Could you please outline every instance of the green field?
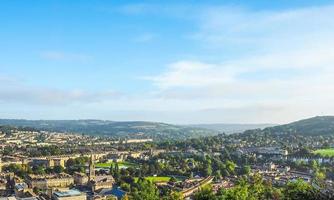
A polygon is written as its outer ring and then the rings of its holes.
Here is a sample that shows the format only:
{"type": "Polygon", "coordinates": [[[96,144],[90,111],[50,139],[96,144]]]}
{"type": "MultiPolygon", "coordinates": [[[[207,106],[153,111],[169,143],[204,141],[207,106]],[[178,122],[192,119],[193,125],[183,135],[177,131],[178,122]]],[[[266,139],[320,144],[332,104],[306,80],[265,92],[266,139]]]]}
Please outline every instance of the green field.
{"type": "MultiPolygon", "coordinates": [[[[125,161],[121,162],[118,162],[119,169],[120,168],[136,167],[138,166],[136,164],[125,161]]],[[[107,162],[109,163],[97,163],[95,166],[99,168],[110,168],[111,164],[115,165],[114,164],[116,163],[112,162],[107,162]]]]}
{"type": "MultiPolygon", "coordinates": [[[[150,181],[154,183],[157,182],[167,182],[169,181],[171,177],[163,176],[155,176],[157,177],[153,176],[147,176],[149,177],[145,177],[145,179],[150,181]]],[[[138,177],[136,177],[135,180],[136,183],[138,181],[138,177]]]]}
{"type": "Polygon", "coordinates": [[[325,156],[334,157],[334,148],[330,148],[326,149],[319,149],[313,152],[316,154],[320,154],[318,155],[325,156]]]}

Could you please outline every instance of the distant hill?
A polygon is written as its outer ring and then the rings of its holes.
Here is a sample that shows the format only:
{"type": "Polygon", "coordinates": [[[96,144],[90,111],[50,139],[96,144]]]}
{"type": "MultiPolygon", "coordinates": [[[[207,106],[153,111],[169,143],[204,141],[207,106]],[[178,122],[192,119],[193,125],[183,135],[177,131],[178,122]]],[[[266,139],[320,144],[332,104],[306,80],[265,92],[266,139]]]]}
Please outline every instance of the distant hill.
{"type": "Polygon", "coordinates": [[[0,125],[7,125],[19,127],[30,127],[42,130],[62,132],[78,133],[99,136],[105,136],[117,138],[151,138],[156,140],[167,139],[186,139],[194,137],[217,135],[220,132],[203,128],[199,128],[173,125],[164,123],[135,121],[121,122],[102,120],[32,120],[10,119],[0,119],[0,125]]]}
{"type": "Polygon", "coordinates": [[[187,125],[190,127],[203,128],[217,131],[227,133],[225,134],[241,133],[247,130],[254,129],[263,129],[269,127],[275,126],[275,124],[230,124],[219,123],[215,124],[199,124],[187,125]]]}
{"type": "Polygon", "coordinates": [[[106,136],[116,138],[151,138],[155,140],[162,140],[167,139],[180,140],[203,136],[209,136],[216,135],[223,132],[227,134],[245,132],[243,133],[262,132],[269,132],[274,134],[287,133],[305,135],[325,135],[334,134],[334,116],[319,116],[283,125],[273,126],[270,124],[203,124],[182,126],[156,122],[130,121],[122,122],[103,120],[32,120],[10,119],[0,119],[0,126],[4,126],[1,128],[6,130],[7,126],[23,127],[26,129],[30,127],[39,130],[75,133],[98,136],[106,136]]]}
{"type": "Polygon", "coordinates": [[[33,131],[38,132],[40,131],[36,129],[31,127],[17,127],[6,125],[0,125],[0,132],[2,133],[9,134],[13,131],[33,131]]]}
{"type": "Polygon", "coordinates": [[[334,116],[318,116],[311,118],[302,120],[287,124],[271,127],[264,129],[264,131],[272,133],[287,133],[305,135],[305,136],[312,135],[334,135],[334,116]]]}

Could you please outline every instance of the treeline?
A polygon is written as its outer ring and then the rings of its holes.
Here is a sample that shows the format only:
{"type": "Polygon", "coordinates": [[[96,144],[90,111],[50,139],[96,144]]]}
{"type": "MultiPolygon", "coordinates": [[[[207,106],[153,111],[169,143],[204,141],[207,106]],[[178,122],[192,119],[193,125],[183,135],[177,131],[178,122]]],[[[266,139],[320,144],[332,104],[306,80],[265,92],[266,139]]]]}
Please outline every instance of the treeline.
{"type": "Polygon", "coordinates": [[[215,192],[213,190],[212,186],[209,185],[204,187],[198,192],[194,196],[193,200],[308,200],[325,199],[308,183],[300,179],[293,181],[289,182],[285,185],[281,187],[275,187],[269,182],[264,181],[260,175],[257,174],[248,178],[245,177],[240,179],[234,187],[226,189],[222,188],[215,192]]]}

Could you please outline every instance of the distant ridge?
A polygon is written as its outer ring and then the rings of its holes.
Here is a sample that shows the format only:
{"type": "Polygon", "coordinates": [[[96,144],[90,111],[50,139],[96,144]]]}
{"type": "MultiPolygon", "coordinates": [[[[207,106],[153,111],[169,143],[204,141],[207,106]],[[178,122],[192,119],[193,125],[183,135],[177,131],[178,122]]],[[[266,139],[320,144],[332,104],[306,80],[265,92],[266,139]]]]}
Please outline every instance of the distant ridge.
{"type": "Polygon", "coordinates": [[[264,129],[264,131],[274,133],[284,133],[297,134],[306,136],[313,135],[311,136],[322,135],[334,135],[334,116],[318,116],[310,118],[301,120],[294,122],[288,124],[271,127],[264,129]]]}
{"type": "Polygon", "coordinates": [[[106,136],[116,138],[151,138],[155,140],[170,139],[176,140],[204,136],[210,136],[219,134],[219,132],[202,128],[197,128],[184,126],[180,126],[164,123],[156,122],[134,121],[123,121],[123,122],[103,120],[55,120],[35,120],[13,119],[0,119],[0,125],[8,125],[18,127],[32,127],[41,130],[61,132],[77,133],[98,136],[106,136]]]}
{"type": "Polygon", "coordinates": [[[216,123],[214,124],[197,124],[187,125],[190,127],[203,128],[217,131],[227,133],[225,134],[241,133],[247,130],[256,129],[263,129],[268,127],[277,126],[277,124],[230,124],[220,123],[216,123]]]}
{"type": "Polygon", "coordinates": [[[263,124],[206,124],[184,125],[183,126],[157,122],[133,121],[126,121],[122,122],[103,120],[35,120],[13,119],[0,119],[0,126],[9,126],[30,128],[51,131],[77,133],[98,136],[106,136],[116,138],[151,138],[155,140],[164,140],[168,139],[175,140],[180,140],[204,136],[212,136],[221,133],[231,134],[234,133],[250,133],[259,132],[277,134],[283,133],[305,135],[305,136],[314,135],[334,135],[334,116],[318,116],[283,125],[263,124]]]}

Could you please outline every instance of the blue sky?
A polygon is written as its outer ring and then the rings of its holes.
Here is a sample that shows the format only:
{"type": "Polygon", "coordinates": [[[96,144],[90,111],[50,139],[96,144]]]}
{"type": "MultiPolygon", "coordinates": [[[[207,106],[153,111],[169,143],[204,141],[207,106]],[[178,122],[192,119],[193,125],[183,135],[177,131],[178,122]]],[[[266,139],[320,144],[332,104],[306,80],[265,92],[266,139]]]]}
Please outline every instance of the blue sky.
{"type": "Polygon", "coordinates": [[[334,37],[334,1],[283,1],[170,1],[162,3],[158,1],[20,1],[1,1],[0,24],[0,102],[1,118],[54,119],[80,119],[89,118],[115,120],[134,120],[161,121],[175,123],[282,123],[316,115],[333,115],[334,85],[334,37]]]}

